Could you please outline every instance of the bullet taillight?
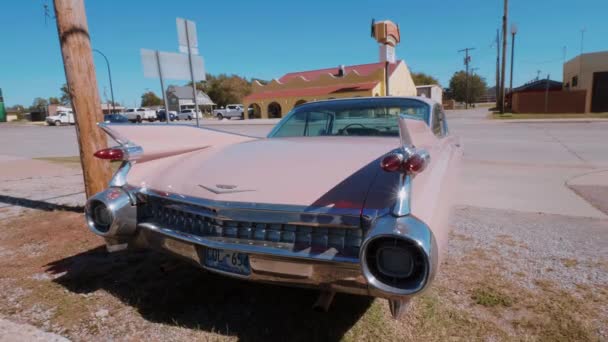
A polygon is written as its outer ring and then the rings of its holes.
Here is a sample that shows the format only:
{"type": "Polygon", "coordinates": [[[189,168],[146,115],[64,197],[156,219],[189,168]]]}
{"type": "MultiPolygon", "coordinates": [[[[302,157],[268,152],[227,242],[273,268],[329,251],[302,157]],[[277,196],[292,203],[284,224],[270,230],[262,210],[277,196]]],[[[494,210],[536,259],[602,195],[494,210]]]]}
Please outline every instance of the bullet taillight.
{"type": "Polygon", "coordinates": [[[94,153],[94,156],[100,159],[108,160],[113,161],[121,161],[125,159],[125,154],[122,148],[118,148],[114,147],[115,148],[108,148],[100,150],[94,153]]]}
{"type": "Polygon", "coordinates": [[[424,150],[416,150],[407,155],[400,152],[394,152],[387,155],[382,159],[380,165],[383,170],[387,172],[399,172],[412,174],[416,174],[422,172],[428,164],[430,159],[428,153],[424,150]]]}

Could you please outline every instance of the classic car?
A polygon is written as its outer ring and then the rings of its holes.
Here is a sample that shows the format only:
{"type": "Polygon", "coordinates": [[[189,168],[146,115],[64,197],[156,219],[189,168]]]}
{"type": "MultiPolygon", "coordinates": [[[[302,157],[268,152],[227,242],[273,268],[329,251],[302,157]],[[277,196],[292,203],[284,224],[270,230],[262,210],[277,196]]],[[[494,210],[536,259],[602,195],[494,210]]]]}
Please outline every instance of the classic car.
{"type": "Polygon", "coordinates": [[[188,259],[206,270],[227,276],[281,285],[312,287],[321,290],[316,308],[328,310],[335,292],[339,292],[387,298],[393,318],[401,317],[411,299],[429,287],[447,248],[448,216],[462,155],[459,139],[450,134],[441,105],[423,97],[376,97],[329,100],[307,103],[295,108],[280,121],[265,139],[184,125],[99,125],[120,145],[95,152],[96,157],[123,162],[106,189],[91,197],[86,204],[86,221],[91,231],[105,238],[108,250],[115,251],[133,248],[151,248],[188,259]]]}

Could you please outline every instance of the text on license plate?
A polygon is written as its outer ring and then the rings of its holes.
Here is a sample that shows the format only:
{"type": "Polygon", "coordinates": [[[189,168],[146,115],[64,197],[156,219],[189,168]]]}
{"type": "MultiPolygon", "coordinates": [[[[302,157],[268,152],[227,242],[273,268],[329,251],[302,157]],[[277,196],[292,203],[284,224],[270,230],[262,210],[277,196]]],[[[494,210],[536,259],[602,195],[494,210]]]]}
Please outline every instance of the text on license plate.
{"type": "Polygon", "coordinates": [[[205,264],[207,267],[227,272],[245,275],[250,275],[250,270],[249,259],[247,254],[227,250],[219,249],[207,248],[205,256],[205,264]]]}

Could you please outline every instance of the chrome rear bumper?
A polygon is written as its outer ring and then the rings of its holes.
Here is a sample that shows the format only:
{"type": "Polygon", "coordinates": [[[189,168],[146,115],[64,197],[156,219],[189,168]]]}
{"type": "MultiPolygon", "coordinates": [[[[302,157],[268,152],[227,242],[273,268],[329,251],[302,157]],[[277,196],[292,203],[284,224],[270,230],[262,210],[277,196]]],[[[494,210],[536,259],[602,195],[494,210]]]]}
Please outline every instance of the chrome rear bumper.
{"type": "MultiPolygon", "coordinates": [[[[304,246],[296,244],[298,240],[289,235],[290,230],[282,230],[290,239],[269,240],[267,232],[264,239],[255,239],[253,233],[248,236],[203,233],[203,229],[185,228],[192,216],[177,221],[157,220],[146,211],[145,203],[138,203],[141,193],[120,188],[111,188],[94,196],[87,202],[86,211],[87,223],[93,232],[105,238],[109,248],[150,248],[182,257],[210,271],[237,278],[293,286],[313,287],[325,290],[388,298],[406,298],[418,293],[428,286],[432,279],[436,268],[436,246],[431,232],[423,223],[411,216],[395,217],[389,214],[376,218],[371,226],[365,228],[363,236],[358,239],[357,254],[348,253],[343,249],[350,233],[343,234],[341,240],[334,238],[316,239],[310,238],[311,243],[318,240],[325,243],[320,250],[317,245],[304,246]],[[374,239],[388,238],[406,240],[416,246],[423,258],[420,267],[424,267],[424,273],[411,288],[398,288],[383,283],[370,268],[361,264],[365,258],[365,247],[374,239]],[[248,254],[251,271],[249,275],[229,273],[205,266],[206,248],[222,249],[248,254]],[[93,216],[94,208],[101,203],[105,204],[111,213],[112,223],[100,230],[93,216]],[[331,239],[342,244],[330,244],[331,239]]],[[[330,233],[332,229],[357,229],[353,227],[340,227],[328,228],[318,227],[313,229],[330,233]]],[[[208,216],[217,211],[205,209],[197,214],[208,216]]],[[[188,207],[192,210],[201,203],[194,203],[188,207]]],[[[210,224],[216,224],[213,218],[210,224]]]]}

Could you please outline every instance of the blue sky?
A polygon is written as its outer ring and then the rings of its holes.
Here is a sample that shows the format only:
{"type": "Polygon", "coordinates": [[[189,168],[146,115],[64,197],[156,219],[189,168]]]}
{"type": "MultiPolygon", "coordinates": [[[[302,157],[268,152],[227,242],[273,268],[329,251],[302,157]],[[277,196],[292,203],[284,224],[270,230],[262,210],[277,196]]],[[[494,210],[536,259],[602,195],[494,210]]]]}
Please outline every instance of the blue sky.
{"type": "MultiPolygon", "coordinates": [[[[397,47],[397,57],[405,60],[411,69],[434,75],[445,87],[453,73],[463,68],[463,55],[456,51],[465,47],[474,47],[471,66],[492,85],[494,81],[496,51],[492,43],[501,22],[502,0],[366,1],[362,0],[340,1],[316,0],[298,1],[233,0],[229,1],[178,0],[172,1],[132,0],[87,0],[86,6],[92,46],[104,52],[111,61],[116,101],[132,107],[147,88],[161,94],[158,80],[144,78],[140,62],[140,48],[177,51],[176,16],[196,20],[200,47],[208,72],[233,74],[264,79],[277,78],[288,72],[335,66],[375,62],[378,58],[377,45],[369,35],[370,19],[391,19],[401,26],[402,43],[397,47]]],[[[516,43],[514,86],[535,78],[539,69],[543,78],[549,73],[552,79],[562,80],[563,47],[567,46],[567,60],[580,52],[581,29],[586,28],[584,47],[586,52],[608,50],[608,27],[605,17],[608,12],[608,0],[510,0],[510,21],[517,23],[519,30],[516,43]]],[[[60,87],[65,80],[55,23],[51,18],[45,25],[43,5],[48,4],[52,11],[52,0],[23,0],[3,2],[0,29],[0,83],[7,105],[30,105],[35,97],[58,96],[60,87]]],[[[102,57],[94,55],[100,94],[110,94],[106,69],[102,57]]]]}

